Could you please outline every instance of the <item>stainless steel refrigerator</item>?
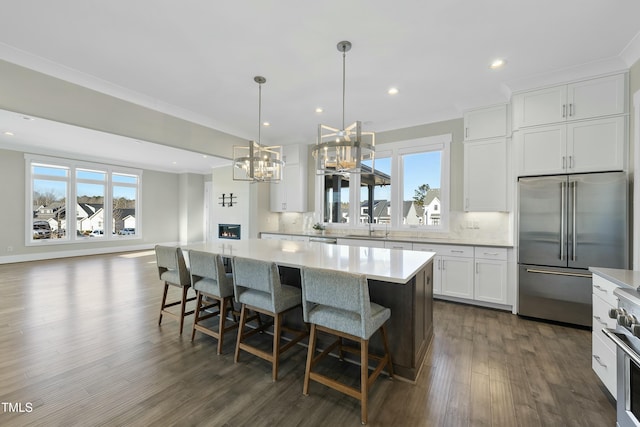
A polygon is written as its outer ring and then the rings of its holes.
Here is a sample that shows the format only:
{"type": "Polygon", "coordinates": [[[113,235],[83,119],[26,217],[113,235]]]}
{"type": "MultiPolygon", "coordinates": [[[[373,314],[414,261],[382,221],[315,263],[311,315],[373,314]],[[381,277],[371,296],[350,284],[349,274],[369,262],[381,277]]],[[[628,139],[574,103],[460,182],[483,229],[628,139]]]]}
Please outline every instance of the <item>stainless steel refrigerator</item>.
{"type": "Polygon", "coordinates": [[[519,194],[519,284],[518,313],[527,316],[587,326],[591,326],[592,288],[589,267],[628,268],[628,225],[627,182],[625,172],[614,172],[523,178],[518,180],[519,194]]]}

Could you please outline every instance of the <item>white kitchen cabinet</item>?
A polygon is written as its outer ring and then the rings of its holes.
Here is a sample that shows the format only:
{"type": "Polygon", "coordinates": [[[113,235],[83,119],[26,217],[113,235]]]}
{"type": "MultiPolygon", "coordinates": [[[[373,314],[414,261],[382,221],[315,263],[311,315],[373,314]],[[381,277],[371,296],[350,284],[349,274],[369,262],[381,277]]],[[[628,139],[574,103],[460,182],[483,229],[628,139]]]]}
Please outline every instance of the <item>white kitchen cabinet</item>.
{"type": "Polygon", "coordinates": [[[261,239],[266,240],[275,240],[292,241],[309,242],[309,236],[295,235],[281,234],[261,233],[260,235],[261,239]]]}
{"type": "Polygon", "coordinates": [[[474,283],[474,298],[475,300],[505,305],[507,304],[507,250],[504,248],[480,247],[474,247],[475,268],[474,283]]]}
{"type": "Polygon", "coordinates": [[[507,211],[507,179],[508,175],[507,162],[507,140],[502,138],[479,141],[464,142],[464,211],[507,211]]]}
{"type": "Polygon", "coordinates": [[[380,239],[361,239],[341,238],[337,238],[337,245],[357,246],[379,248],[385,248],[385,242],[380,239]]]}
{"type": "Polygon", "coordinates": [[[307,169],[306,165],[307,159],[307,146],[295,144],[283,147],[283,159],[285,163],[283,175],[283,179],[278,183],[272,183],[270,189],[270,208],[272,212],[307,212],[307,169]]]}
{"type": "Polygon", "coordinates": [[[602,328],[616,328],[616,320],[609,317],[609,310],[617,307],[618,304],[617,297],[612,293],[618,286],[596,274],[592,274],[592,281],[593,291],[592,298],[593,304],[592,308],[593,312],[592,341],[592,368],[615,399],[617,392],[616,361],[616,349],[615,344],[602,333],[602,328]]]}
{"type": "Polygon", "coordinates": [[[512,99],[513,129],[516,130],[525,127],[557,123],[613,115],[625,114],[627,101],[626,92],[626,74],[621,74],[586,80],[552,87],[515,94],[512,99]]]}
{"type": "Polygon", "coordinates": [[[564,173],[571,173],[624,170],[624,160],[623,156],[626,136],[624,115],[600,119],[583,121],[566,124],[526,128],[514,133],[517,152],[519,161],[518,176],[542,175],[564,173]]]}
{"type": "Polygon", "coordinates": [[[474,277],[474,273],[473,247],[467,246],[452,246],[446,245],[441,248],[439,252],[442,255],[440,267],[441,281],[441,295],[473,300],[473,293],[474,287],[473,283],[474,277]]]}
{"type": "Polygon", "coordinates": [[[464,137],[464,141],[503,137],[507,136],[508,120],[508,107],[506,103],[494,106],[466,111],[463,115],[464,125],[465,130],[464,137]]]}
{"type": "Polygon", "coordinates": [[[393,249],[412,250],[413,248],[413,243],[409,242],[389,241],[385,241],[384,243],[384,247],[389,249],[393,249]]]}
{"type": "Polygon", "coordinates": [[[443,252],[446,246],[440,245],[436,245],[421,243],[413,243],[413,250],[419,251],[432,252],[436,253],[433,259],[433,292],[434,296],[439,296],[442,292],[442,276],[441,272],[442,262],[442,257],[439,253],[443,252]]]}

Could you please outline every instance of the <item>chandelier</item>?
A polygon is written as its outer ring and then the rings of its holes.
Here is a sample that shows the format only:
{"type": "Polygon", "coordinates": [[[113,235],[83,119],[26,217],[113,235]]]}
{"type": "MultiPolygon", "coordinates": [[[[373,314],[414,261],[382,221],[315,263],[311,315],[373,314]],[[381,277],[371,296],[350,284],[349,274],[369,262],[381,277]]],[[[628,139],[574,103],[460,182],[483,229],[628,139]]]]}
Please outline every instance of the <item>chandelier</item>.
{"type": "Polygon", "coordinates": [[[241,181],[260,182],[278,182],[282,179],[284,163],[282,159],[282,146],[265,146],[260,144],[261,128],[261,94],[262,84],[266,82],[265,78],[261,76],[257,76],[253,79],[259,86],[258,136],[258,141],[249,141],[248,146],[233,146],[233,180],[241,181]]]}
{"type": "Polygon", "coordinates": [[[316,174],[323,175],[361,173],[362,161],[371,161],[369,166],[373,171],[375,156],[375,134],[371,132],[363,132],[361,128],[361,122],[357,121],[345,127],[345,88],[346,52],[350,50],[352,45],[349,41],[342,41],[337,44],[338,51],[342,52],[343,59],[342,112],[342,125],[341,129],[319,124],[317,142],[313,150],[313,154],[316,160],[316,174]]]}

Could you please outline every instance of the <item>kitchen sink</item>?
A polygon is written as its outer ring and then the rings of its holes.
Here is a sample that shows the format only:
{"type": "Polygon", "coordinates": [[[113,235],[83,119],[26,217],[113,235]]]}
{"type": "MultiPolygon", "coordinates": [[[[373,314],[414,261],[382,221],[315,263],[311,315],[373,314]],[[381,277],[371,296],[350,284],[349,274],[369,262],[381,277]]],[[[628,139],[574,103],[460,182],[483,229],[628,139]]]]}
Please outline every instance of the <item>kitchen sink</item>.
{"type": "Polygon", "coordinates": [[[355,234],[351,234],[349,235],[345,235],[346,238],[352,238],[371,239],[386,239],[386,236],[376,235],[363,235],[355,234]]]}

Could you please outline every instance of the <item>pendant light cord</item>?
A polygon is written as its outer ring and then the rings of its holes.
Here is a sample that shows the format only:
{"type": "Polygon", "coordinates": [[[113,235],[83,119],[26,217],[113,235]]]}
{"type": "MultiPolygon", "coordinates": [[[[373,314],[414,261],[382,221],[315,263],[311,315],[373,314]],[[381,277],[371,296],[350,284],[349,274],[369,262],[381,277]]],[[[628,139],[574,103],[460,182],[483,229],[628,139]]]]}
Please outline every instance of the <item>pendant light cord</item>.
{"type": "Polygon", "coordinates": [[[343,108],[342,117],[342,130],[346,129],[345,128],[345,92],[346,82],[345,84],[346,78],[346,50],[347,49],[343,48],[343,83],[342,87],[343,91],[342,102],[342,110],[343,108]]]}
{"type": "Polygon", "coordinates": [[[259,83],[259,104],[258,131],[258,143],[260,146],[261,140],[261,89],[262,85],[263,84],[259,83]]]}

